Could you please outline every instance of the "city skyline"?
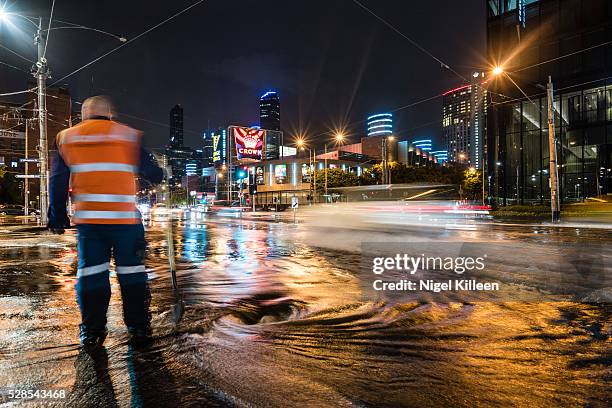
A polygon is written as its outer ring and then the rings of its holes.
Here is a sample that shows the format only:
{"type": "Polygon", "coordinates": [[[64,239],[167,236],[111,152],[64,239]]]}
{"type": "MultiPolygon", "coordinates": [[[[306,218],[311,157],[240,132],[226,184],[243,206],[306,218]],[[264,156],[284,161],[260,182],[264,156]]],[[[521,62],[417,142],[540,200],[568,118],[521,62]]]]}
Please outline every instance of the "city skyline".
{"type": "MultiPolygon", "coordinates": [[[[166,119],[168,107],[181,104],[185,110],[185,144],[195,146],[203,130],[227,123],[253,124],[258,122],[257,97],[270,89],[276,89],[283,97],[283,129],[286,134],[304,132],[317,137],[335,127],[352,124],[347,134],[358,136],[365,124],[363,120],[372,112],[393,110],[441,93],[446,89],[460,84],[462,80],[354,3],[335,3],[311,2],[294,5],[272,2],[264,9],[249,1],[235,11],[238,18],[244,15],[259,22],[268,41],[263,45],[245,28],[219,31],[220,21],[230,14],[230,6],[210,0],[187,13],[58,84],[68,84],[74,100],[80,101],[94,93],[108,94],[116,100],[122,120],[144,131],[147,144],[153,148],[165,145],[168,132],[166,119]],[[344,17],[341,29],[335,25],[334,19],[339,13],[344,17]],[[240,51],[230,46],[236,41],[241,41],[240,51]],[[288,21],[299,21],[299,31],[288,21]],[[166,81],[155,80],[157,76],[166,77],[166,81]]],[[[453,38],[454,46],[448,46],[446,41],[423,34],[427,25],[417,16],[436,15],[433,5],[407,5],[402,2],[379,4],[370,2],[365,5],[439,56],[457,71],[467,76],[471,65],[484,63],[484,4],[457,5],[449,1],[446,7],[451,12],[437,15],[447,35],[460,28],[464,31],[464,38],[453,38]],[[456,21],[450,14],[465,16],[463,22],[456,21]],[[467,53],[456,51],[460,48],[473,50],[467,53]],[[407,16],[404,20],[395,18],[398,14],[407,16]],[[466,19],[474,22],[463,28],[466,19]]],[[[83,10],[75,1],[59,2],[54,14],[60,19],[97,27],[132,38],[191,3],[159,5],[137,28],[128,18],[131,9],[141,7],[112,1],[83,10]]],[[[112,38],[99,37],[94,33],[72,35],[67,31],[54,33],[49,45],[49,60],[54,73],[51,83],[116,45],[112,38]]],[[[439,98],[394,113],[394,125],[399,134],[406,137],[425,137],[440,141],[439,98]]],[[[1,65],[0,87],[10,90],[12,85],[21,83],[25,88],[31,76],[1,65]]],[[[34,51],[29,42],[3,31],[7,46],[30,58],[34,51]]],[[[32,0],[19,3],[20,11],[33,15],[49,15],[48,2],[32,0]]],[[[1,60],[11,55],[0,49],[1,60]]]]}

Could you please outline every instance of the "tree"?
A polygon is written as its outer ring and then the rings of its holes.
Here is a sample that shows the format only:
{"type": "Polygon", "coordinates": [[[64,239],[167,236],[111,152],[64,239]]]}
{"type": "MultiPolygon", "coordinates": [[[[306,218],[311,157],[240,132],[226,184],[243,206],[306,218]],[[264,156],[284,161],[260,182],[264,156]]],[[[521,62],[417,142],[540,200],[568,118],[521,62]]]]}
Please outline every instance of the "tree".
{"type": "Polygon", "coordinates": [[[465,195],[467,199],[474,200],[482,199],[482,172],[473,168],[469,168],[463,172],[463,178],[462,187],[465,195]]]}
{"type": "MultiPolygon", "coordinates": [[[[359,178],[353,173],[346,172],[339,168],[333,168],[327,170],[327,182],[328,188],[343,187],[355,186],[359,184],[359,178]]],[[[323,170],[321,171],[317,171],[316,175],[316,179],[317,189],[319,192],[324,191],[325,187],[325,171],[323,170]]]]}
{"type": "Polygon", "coordinates": [[[11,204],[20,202],[21,192],[19,187],[19,183],[12,173],[7,170],[6,166],[0,166],[0,203],[6,203],[11,204]]]}

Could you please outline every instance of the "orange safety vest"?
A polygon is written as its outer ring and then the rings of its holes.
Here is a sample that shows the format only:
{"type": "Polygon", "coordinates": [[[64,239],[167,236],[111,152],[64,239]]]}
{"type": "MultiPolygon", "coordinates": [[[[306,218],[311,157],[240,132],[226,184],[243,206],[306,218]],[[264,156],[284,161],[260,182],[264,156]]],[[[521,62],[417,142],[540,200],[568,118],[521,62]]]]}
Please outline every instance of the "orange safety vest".
{"type": "Polygon", "coordinates": [[[72,190],[72,200],[75,206],[73,222],[77,224],[136,224],[141,222],[139,212],[136,206],[136,176],[138,172],[140,155],[141,132],[119,123],[108,120],[90,119],[59,133],[56,140],[58,149],[71,173],[70,182],[72,190]]]}

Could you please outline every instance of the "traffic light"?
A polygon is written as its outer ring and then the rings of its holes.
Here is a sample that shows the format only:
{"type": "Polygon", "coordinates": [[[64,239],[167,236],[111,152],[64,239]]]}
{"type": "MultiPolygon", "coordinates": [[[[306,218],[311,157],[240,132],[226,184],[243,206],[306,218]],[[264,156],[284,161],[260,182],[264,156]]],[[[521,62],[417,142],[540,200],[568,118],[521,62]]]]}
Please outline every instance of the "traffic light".
{"type": "Polygon", "coordinates": [[[237,180],[245,179],[248,175],[248,167],[246,166],[241,166],[243,167],[239,168],[236,174],[237,176],[237,180]]]}

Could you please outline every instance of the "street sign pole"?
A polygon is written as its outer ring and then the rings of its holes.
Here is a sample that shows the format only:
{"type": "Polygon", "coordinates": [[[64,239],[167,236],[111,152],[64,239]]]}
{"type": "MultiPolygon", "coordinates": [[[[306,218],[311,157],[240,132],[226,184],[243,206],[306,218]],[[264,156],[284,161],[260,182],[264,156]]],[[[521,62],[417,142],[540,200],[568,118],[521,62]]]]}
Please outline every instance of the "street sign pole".
{"type": "Polygon", "coordinates": [[[294,196],[291,199],[291,206],[293,211],[294,219],[294,223],[296,223],[296,211],[299,205],[299,201],[298,197],[294,196]]]}

